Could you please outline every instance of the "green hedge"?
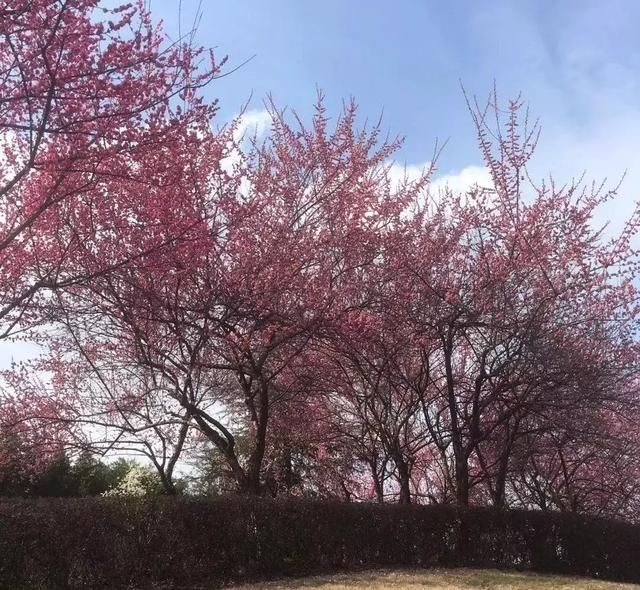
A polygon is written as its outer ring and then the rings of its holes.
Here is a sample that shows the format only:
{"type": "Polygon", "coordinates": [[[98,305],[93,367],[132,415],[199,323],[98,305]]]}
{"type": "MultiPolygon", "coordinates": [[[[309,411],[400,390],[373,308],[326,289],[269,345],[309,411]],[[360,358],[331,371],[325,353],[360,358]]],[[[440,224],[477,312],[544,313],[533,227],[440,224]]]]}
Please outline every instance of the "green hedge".
{"type": "Polygon", "coordinates": [[[350,568],[379,567],[465,566],[518,568],[640,582],[640,526],[566,514],[518,511],[497,511],[479,508],[460,510],[450,506],[406,506],[390,505],[252,501],[244,499],[196,500],[162,498],[151,501],[94,498],[90,499],[27,500],[0,499],[0,589],[85,589],[214,587],[225,582],[283,575],[297,575],[350,568]]]}

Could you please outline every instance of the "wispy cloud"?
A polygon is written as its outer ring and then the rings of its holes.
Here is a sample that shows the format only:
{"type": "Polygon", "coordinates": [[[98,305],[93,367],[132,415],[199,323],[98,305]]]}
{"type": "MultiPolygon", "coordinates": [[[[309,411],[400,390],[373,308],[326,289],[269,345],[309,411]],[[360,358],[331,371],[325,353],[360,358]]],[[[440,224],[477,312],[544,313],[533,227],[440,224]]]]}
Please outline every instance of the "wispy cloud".
{"type": "MultiPolygon", "coordinates": [[[[249,110],[237,115],[233,119],[235,122],[235,128],[233,134],[233,146],[228,156],[221,161],[221,166],[224,171],[230,174],[240,162],[242,157],[238,147],[237,146],[252,139],[258,139],[266,134],[270,128],[272,119],[270,113],[266,110],[249,110]]],[[[242,178],[240,190],[246,195],[249,190],[248,179],[242,178]]]]}
{"type": "Polygon", "coordinates": [[[490,174],[486,167],[474,165],[470,165],[465,167],[458,171],[453,171],[444,175],[437,176],[431,184],[431,189],[433,193],[439,190],[448,189],[454,192],[464,193],[474,186],[487,187],[493,186],[490,174]]]}
{"type": "Polygon", "coordinates": [[[272,119],[270,113],[265,109],[259,110],[249,110],[236,117],[237,121],[237,125],[234,134],[234,139],[239,142],[244,139],[249,139],[255,137],[259,138],[265,134],[270,128],[272,119]]]}

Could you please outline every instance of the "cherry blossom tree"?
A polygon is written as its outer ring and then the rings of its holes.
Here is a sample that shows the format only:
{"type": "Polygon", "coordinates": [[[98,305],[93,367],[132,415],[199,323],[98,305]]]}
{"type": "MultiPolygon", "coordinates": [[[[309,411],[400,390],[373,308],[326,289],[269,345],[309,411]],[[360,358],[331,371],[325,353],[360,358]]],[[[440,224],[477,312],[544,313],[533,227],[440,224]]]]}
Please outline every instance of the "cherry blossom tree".
{"type": "MultiPolygon", "coordinates": [[[[78,285],[181,240],[187,240],[193,219],[179,213],[190,205],[180,199],[187,181],[184,171],[196,161],[193,156],[200,130],[207,129],[217,106],[203,102],[197,91],[217,76],[220,64],[183,40],[169,44],[140,2],[108,8],[97,0],[9,0],[0,7],[0,240],[0,340],[18,336],[30,329],[31,340],[46,340],[47,324],[51,319],[58,290],[78,285]]],[[[0,402],[0,414],[4,429],[20,428],[25,436],[28,421],[48,422],[60,408],[41,396],[27,400],[25,392],[36,389],[21,386],[4,388],[0,402]]]]}
{"type": "Polygon", "coordinates": [[[633,282],[637,268],[637,256],[629,246],[638,229],[636,212],[618,237],[607,241],[595,220],[596,209],[616,194],[577,183],[558,187],[553,181],[536,184],[528,175],[527,164],[537,144],[537,126],[529,127],[518,100],[509,104],[505,122],[493,95],[486,109],[472,108],[482,153],[494,184],[489,187],[472,187],[464,196],[445,191],[422,213],[412,246],[398,250],[398,290],[394,300],[406,306],[406,318],[414,333],[407,343],[415,346],[415,371],[407,383],[423,396],[425,425],[443,456],[451,454],[457,502],[468,504],[473,487],[490,477],[492,502],[501,505],[505,500],[505,485],[513,445],[526,430],[528,415],[541,416],[605,406],[634,405],[637,364],[637,294],[633,282]],[[490,125],[492,115],[498,123],[490,125]]]}
{"type": "MultiPolygon", "coordinates": [[[[386,161],[396,144],[378,142],[379,129],[357,131],[355,123],[356,105],[348,105],[332,131],[321,103],[309,129],[299,121],[292,124],[272,106],[272,130],[268,141],[245,150],[233,143],[233,124],[222,143],[216,135],[199,133],[196,174],[183,198],[192,200],[190,208],[182,207],[182,216],[193,220],[192,239],[155,253],[65,292],[59,308],[65,310],[66,352],[85,341],[92,348],[85,360],[113,354],[109,367],[134,365],[149,373],[159,395],[165,396],[167,412],[182,422],[191,422],[223,455],[241,491],[259,493],[264,483],[265,455],[277,439],[269,434],[269,422],[295,399],[306,395],[303,376],[295,367],[318,334],[339,323],[348,306],[363,305],[357,288],[360,269],[376,260],[377,243],[392,215],[398,216],[405,205],[407,190],[393,190],[387,176],[386,161]],[[245,459],[237,455],[234,431],[248,429],[249,450],[245,459]],[[236,160],[230,173],[228,163],[230,156],[236,160]]],[[[149,397],[147,388],[138,388],[133,408],[140,408],[149,397]]],[[[67,366],[77,366],[73,358],[67,358],[67,366]]],[[[174,236],[173,225],[166,230],[174,236]]]]}
{"type": "Polygon", "coordinates": [[[237,138],[240,118],[215,131],[209,123],[216,106],[203,103],[195,90],[217,75],[217,64],[199,68],[200,53],[187,46],[166,47],[141,7],[116,8],[109,23],[91,17],[97,2],[21,2],[7,16],[7,85],[4,146],[7,239],[0,244],[8,270],[0,287],[4,334],[46,323],[47,354],[34,366],[50,375],[50,400],[67,437],[97,449],[142,452],[154,464],[166,492],[172,492],[175,469],[184,453],[208,444],[240,493],[384,500],[471,503],[579,510],[615,515],[631,514],[638,501],[638,457],[633,444],[638,387],[637,210],[614,238],[596,223],[598,209],[618,194],[597,184],[533,180],[528,169],[540,136],[518,99],[502,109],[494,92],[485,106],[469,103],[478,143],[492,182],[460,193],[430,184],[436,161],[416,180],[394,181],[390,161],[400,142],[381,140],[380,126],[359,127],[355,103],[348,103],[332,125],[322,98],[309,125],[268,101],[272,127],[265,140],[237,138]],[[43,24],[57,15],[60,23],[48,34],[43,24]],[[624,467],[627,478],[616,480],[611,466],[624,467]],[[63,59],[71,49],[80,56],[76,61],[63,59]]]}
{"type": "Polygon", "coordinates": [[[3,338],[33,318],[44,289],[73,284],[89,276],[80,260],[91,255],[102,263],[89,272],[102,272],[143,253],[154,244],[131,218],[141,211],[161,223],[163,203],[157,198],[160,183],[166,188],[176,182],[176,169],[161,159],[163,153],[184,149],[197,126],[206,123],[215,109],[196,98],[196,89],[211,80],[219,70],[216,64],[198,70],[201,54],[187,45],[167,46],[141,5],[125,5],[112,9],[102,8],[97,0],[39,1],[13,0],[3,5],[0,21],[0,60],[2,104],[0,108],[0,158],[3,163],[0,179],[2,276],[0,311],[3,338]]]}

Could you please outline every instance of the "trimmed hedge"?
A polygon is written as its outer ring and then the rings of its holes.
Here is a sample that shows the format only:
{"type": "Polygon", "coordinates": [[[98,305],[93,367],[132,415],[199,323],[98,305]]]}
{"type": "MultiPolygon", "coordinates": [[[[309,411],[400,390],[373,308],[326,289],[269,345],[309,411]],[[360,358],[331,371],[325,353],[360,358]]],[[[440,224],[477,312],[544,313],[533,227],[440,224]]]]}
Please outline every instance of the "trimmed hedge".
{"type": "Polygon", "coordinates": [[[483,508],[457,509],[451,506],[414,506],[264,501],[242,499],[198,500],[160,498],[152,501],[93,498],[89,499],[31,500],[0,499],[0,589],[29,589],[210,588],[231,581],[287,575],[299,575],[350,568],[456,566],[518,568],[640,582],[640,526],[568,514],[519,511],[498,511],[483,508]]]}

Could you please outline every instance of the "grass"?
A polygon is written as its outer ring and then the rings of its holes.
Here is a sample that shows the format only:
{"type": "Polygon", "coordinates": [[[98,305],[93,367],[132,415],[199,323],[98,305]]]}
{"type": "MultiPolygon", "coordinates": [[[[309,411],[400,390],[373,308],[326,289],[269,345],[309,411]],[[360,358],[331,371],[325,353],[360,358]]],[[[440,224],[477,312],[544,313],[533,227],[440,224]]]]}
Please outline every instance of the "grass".
{"type": "Polygon", "coordinates": [[[488,590],[624,590],[640,589],[640,585],[610,582],[581,578],[564,577],[531,573],[488,570],[461,569],[453,570],[419,570],[398,571],[374,571],[362,573],[323,576],[263,583],[236,587],[235,590],[291,590],[301,588],[308,590],[488,590]]]}

